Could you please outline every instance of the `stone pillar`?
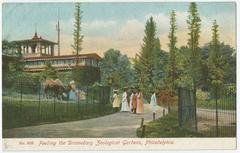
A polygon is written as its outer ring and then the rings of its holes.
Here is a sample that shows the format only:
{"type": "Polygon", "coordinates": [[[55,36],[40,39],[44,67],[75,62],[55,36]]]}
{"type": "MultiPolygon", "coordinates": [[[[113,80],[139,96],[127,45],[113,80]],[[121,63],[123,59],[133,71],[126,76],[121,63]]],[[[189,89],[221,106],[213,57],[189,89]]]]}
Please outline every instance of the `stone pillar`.
{"type": "Polygon", "coordinates": [[[21,44],[20,46],[20,51],[22,55],[23,53],[23,48],[21,44]]]}
{"type": "Polygon", "coordinates": [[[40,47],[41,47],[40,43],[37,43],[36,49],[36,53],[40,53],[40,47]]]}
{"type": "Polygon", "coordinates": [[[23,54],[27,53],[26,52],[26,45],[24,45],[23,50],[23,54]]]}
{"type": "Polygon", "coordinates": [[[50,54],[50,50],[48,45],[47,50],[48,51],[47,54],[49,55],[50,54]]]}
{"type": "Polygon", "coordinates": [[[29,45],[28,48],[28,53],[32,52],[31,51],[31,45],[29,45]]]}
{"type": "Polygon", "coordinates": [[[55,46],[51,45],[51,55],[54,56],[54,47],[55,46]]]}
{"type": "Polygon", "coordinates": [[[44,46],[44,54],[46,54],[46,50],[47,46],[45,44],[44,46]]]}
{"type": "Polygon", "coordinates": [[[27,45],[27,55],[29,52],[29,45],[27,45]]]}

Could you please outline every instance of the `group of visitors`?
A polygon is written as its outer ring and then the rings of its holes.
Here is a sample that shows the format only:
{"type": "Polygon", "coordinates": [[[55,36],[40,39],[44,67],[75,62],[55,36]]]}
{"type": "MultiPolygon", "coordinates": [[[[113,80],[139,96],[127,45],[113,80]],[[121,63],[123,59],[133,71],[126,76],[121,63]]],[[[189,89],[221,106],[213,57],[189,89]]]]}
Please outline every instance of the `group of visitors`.
{"type": "MultiPolygon", "coordinates": [[[[142,114],[144,113],[143,96],[142,92],[141,92],[140,88],[137,88],[131,87],[130,93],[128,90],[128,87],[125,87],[121,99],[120,99],[119,95],[118,90],[114,90],[113,99],[113,108],[117,111],[119,111],[120,106],[121,107],[120,111],[123,112],[131,112],[135,114],[142,114]]],[[[153,113],[155,113],[157,109],[157,103],[156,96],[155,92],[153,92],[151,98],[150,104],[152,108],[153,113]]]]}

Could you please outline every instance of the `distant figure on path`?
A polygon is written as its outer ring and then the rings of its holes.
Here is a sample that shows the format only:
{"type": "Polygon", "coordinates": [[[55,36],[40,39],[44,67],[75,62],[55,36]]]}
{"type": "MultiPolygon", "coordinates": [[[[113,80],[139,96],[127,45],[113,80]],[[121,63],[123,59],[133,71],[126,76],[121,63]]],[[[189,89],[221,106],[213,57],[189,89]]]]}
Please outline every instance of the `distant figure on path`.
{"type": "Polygon", "coordinates": [[[117,111],[118,111],[121,103],[120,100],[118,93],[118,91],[116,90],[114,90],[113,101],[113,108],[117,111]]]}
{"type": "Polygon", "coordinates": [[[121,111],[126,112],[126,111],[130,111],[129,108],[127,98],[127,88],[124,88],[124,92],[122,96],[122,102],[121,111]]]}
{"type": "Polygon", "coordinates": [[[152,109],[152,113],[156,113],[157,109],[157,103],[156,94],[153,90],[150,103],[152,109]]]}
{"type": "Polygon", "coordinates": [[[136,113],[138,114],[142,114],[144,111],[143,99],[143,95],[141,91],[139,90],[141,89],[138,89],[137,98],[137,106],[136,113]]]}
{"type": "Polygon", "coordinates": [[[137,102],[137,95],[135,91],[133,91],[132,105],[132,109],[134,114],[136,114],[137,102]]]}

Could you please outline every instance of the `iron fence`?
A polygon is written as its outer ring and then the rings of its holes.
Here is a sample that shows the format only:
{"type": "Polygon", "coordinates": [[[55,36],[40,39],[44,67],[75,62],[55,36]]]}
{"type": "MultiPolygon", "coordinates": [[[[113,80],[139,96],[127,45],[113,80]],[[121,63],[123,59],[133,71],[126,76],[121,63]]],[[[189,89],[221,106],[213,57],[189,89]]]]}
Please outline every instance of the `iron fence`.
{"type": "Polygon", "coordinates": [[[42,87],[40,83],[36,86],[36,85],[25,85],[19,82],[13,88],[9,89],[3,89],[2,96],[3,123],[3,128],[6,129],[25,126],[40,124],[60,122],[74,120],[78,120],[92,118],[112,113],[113,112],[110,101],[110,88],[107,86],[91,86],[79,87],[78,90],[82,92],[72,92],[73,94],[76,93],[76,98],[71,100],[69,96],[70,92],[65,93],[63,97],[55,95],[47,98],[42,87]]]}
{"type": "Polygon", "coordinates": [[[226,85],[220,88],[215,88],[211,91],[209,91],[209,97],[205,100],[203,101],[199,99],[197,99],[197,107],[198,127],[198,131],[208,137],[235,137],[236,135],[236,92],[234,91],[229,90],[228,85],[226,85]]]}
{"type": "MultiPolygon", "coordinates": [[[[205,137],[236,137],[236,94],[235,90],[229,90],[228,85],[226,85],[220,88],[214,88],[213,90],[206,92],[208,97],[202,99],[195,95],[194,91],[189,89],[179,88],[178,93],[178,108],[179,126],[186,128],[189,130],[195,131],[202,134],[205,137]]],[[[206,97],[206,93],[204,96],[206,97]]]]}

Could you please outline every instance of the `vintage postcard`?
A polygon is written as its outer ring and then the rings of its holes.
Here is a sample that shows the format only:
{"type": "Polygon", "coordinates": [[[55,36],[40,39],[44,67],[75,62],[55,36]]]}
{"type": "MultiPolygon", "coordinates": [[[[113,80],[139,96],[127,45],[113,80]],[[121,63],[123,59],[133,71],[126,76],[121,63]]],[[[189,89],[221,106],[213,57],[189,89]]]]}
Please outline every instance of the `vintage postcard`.
{"type": "Polygon", "coordinates": [[[162,150],[203,149],[236,149],[237,136],[236,105],[237,100],[236,93],[237,20],[237,9],[238,3],[233,1],[206,1],[202,2],[194,1],[179,2],[175,1],[133,2],[122,1],[114,2],[106,1],[102,2],[92,1],[47,1],[43,2],[27,1],[3,1],[1,5],[2,9],[2,50],[2,143],[4,151],[37,150],[162,150]]]}

